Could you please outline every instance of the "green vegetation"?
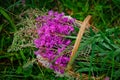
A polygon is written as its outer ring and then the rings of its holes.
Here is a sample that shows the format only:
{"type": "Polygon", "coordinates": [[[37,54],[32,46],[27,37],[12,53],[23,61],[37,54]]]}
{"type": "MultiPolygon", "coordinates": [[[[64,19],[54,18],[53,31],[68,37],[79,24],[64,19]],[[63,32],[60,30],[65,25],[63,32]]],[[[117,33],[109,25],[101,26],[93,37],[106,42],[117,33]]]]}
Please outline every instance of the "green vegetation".
{"type": "MultiPolygon", "coordinates": [[[[92,15],[92,25],[94,25],[98,30],[98,32],[95,32],[90,28],[83,38],[80,46],[78,50],[76,59],[75,59],[73,68],[75,72],[79,73],[81,75],[80,79],[83,79],[82,74],[87,74],[83,77],[89,78],[94,76],[95,78],[100,80],[101,79],[103,80],[103,78],[108,77],[112,80],[118,80],[120,77],[120,17],[119,19],[120,15],[119,13],[120,9],[120,0],[4,0],[0,0],[0,79],[2,80],[6,79],[11,80],[21,79],[25,80],[27,79],[52,80],[64,80],[71,79],[73,80],[73,78],[61,77],[56,77],[55,73],[51,70],[43,67],[38,64],[36,60],[36,56],[34,54],[34,46],[31,40],[35,37],[38,37],[35,35],[31,35],[30,32],[27,32],[26,29],[30,31],[35,29],[35,23],[34,18],[40,15],[47,14],[45,13],[49,10],[54,10],[60,12],[65,12],[66,15],[69,15],[78,20],[83,21],[86,16],[88,15],[92,15]]],[[[76,36],[66,36],[66,38],[71,38],[75,40],[76,36]]]]}

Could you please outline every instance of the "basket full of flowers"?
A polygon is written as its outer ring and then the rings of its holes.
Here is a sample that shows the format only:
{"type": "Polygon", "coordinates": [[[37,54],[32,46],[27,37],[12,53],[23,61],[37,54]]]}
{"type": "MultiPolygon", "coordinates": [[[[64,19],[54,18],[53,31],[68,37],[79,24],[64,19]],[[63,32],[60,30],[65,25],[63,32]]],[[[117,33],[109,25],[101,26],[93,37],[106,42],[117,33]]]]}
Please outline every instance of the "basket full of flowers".
{"type": "Polygon", "coordinates": [[[86,17],[84,21],[82,22],[78,21],[73,18],[69,16],[65,16],[64,13],[60,13],[52,11],[49,11],[46,15],[40,16],[39,15],[36,19],[36,28],[38,36],[34,41],[34,43],[35,45],[38,50],[36,51],[35,52],[36,55],[38,60],[38,63],[47,68],[53,69],[56,73],[60,74],[64,74],[66,71],[70,71],[72,69],[72,65],[74,61],[74,59],[76,55],[77,50],[80,45],[80,42],[85,31],[85,29],[90,27],[89,20],[90,22],[91,17],[90,15],[86,17]],[[73,35],[78,37],[74,38],[77,40],[72,40],[71,36],[73,36],[73,35]],[[75,28],[76,26],[78,30],[79,28],[79,31],[76,31],[75,28]]]}
{"type": "MultiPolygon", "coordinates": [[[[40,66],[44,66],[45,68],[49,68],[53,70],[58,76],[68,76],[69,73],[69,75],[79,79],[80,76],[78,72],[77,74],[74,69],[76,65],[75,62],[76,62],[75,60],[80,58],[77,53],[81,53],[80,55],[83,53],[87,54],[86,53],[85,51],[87,51],[87,53],[91,53],[89,52],[91,48],[86,48],[84,52],[84,50],[79,50],[82,52],[77,52],[79,48],[80,47],[81,47],[80,43],[82,42],[84,43],[89,34],[89,28],[90,28],[95,32],[98,30],[93,26],[91,26],[89,22],[90,22],[91,16],[89,15],[85,18],[83,22],[75,19],[70,16],[67,16],[63,13],[59,13],[55,11],[50,10],[50,11],[44,13],[38,10],[38,9],[31,10],[33,9],[31,9],[25,12],[28,14],[28,18],[24,20],[23,20],[23,18],[21,22],[24,27],[17,31],[14,35],[14,37],[12,45],[8,51],[16,51],[20,50],[24,48],[33,47],[34,49],[34,54],[36,55],[36,59],[35,60],[40,66]],[[23,21],[24,21],[26,22],[24,23],[23,21]],[[90,49],[89,50],[89,51],[86,50],[90,49]],[[35,19],[34,17],[35,15],[35,19]],[[39,15],[40,14],[42,15],[39,15]],[[36,49],[38,50],[35,50],[36,49]]],[[[18,24],[18,25],[22,25],[20,24],[18,24]]]]}

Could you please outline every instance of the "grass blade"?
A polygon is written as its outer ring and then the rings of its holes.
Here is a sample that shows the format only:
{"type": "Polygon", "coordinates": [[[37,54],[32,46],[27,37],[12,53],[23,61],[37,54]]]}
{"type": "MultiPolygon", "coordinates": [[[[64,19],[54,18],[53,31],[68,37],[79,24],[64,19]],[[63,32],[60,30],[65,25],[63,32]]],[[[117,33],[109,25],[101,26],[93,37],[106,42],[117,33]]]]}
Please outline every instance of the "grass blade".
{"type": "Polygon", "coordinates": [[[10,17],[3,9],[3,8],[0,7],[0,13],[8,20],[11,25],[11,26],[15,32],[17,30],[14,23],[10,17]]]}

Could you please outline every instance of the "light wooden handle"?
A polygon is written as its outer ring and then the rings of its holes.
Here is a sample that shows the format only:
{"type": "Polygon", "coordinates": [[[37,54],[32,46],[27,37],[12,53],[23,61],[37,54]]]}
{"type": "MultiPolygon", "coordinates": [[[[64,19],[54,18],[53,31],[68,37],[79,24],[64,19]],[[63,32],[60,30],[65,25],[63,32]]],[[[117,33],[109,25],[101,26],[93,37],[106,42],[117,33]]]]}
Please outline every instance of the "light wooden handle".
{"type": "Polygon", "coordinates": [[[92,16],[88,15],[83,22],[78,33],[75,43],[73,48],[72,53],[70,57],[70,60],[67,67],[67,70],[71,69],[71,66],[73,62],[73,58],[74,58],[76,51],[77,53],[78,48],[80,45],[81,40],[84,33],[85,29],[88,25],[89,21],[90,21],[91,17],[92,16]]]}

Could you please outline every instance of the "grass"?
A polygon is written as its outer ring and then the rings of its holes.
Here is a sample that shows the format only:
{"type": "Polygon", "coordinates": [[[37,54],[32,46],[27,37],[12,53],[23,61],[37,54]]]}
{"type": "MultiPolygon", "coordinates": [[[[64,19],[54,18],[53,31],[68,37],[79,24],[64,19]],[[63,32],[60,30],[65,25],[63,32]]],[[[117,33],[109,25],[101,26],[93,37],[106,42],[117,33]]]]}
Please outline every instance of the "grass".
{"type": "MultiPolygon", "coordinates": [[[[27,23],[18,24],[21,22],[21,17],[27,21],[26,19],[28,18],[28,20],[32,21],[28,15],[25,16],[23,15],[25,11],[31,8],[35,9],[36,7],[40,10],[46,11],[51,9],[56,10],[60,12],[64,12],[69,15],[79,20],[83,20],[88,14],[92,14],[92,25],[96,26],[96,27],[100,30],[96,33],[90,29],[88,35],[83,35],[86,36],[82,38],[81,46],[79,48],[77,54],[78,55],[74,63],[73,67],[75,72],[82,74],[88,74],[84,76],[89,78],[92,76],[96,77],[96,79],[104,78],[108,76],[111,80],[118,80],[120,77],[120,25],[120,21],[119,17],[120,17],[119,11],[120,7],[120,1],[118,0],[105,0],[107,1],[101,0],[96,0],[98,1],[92,0],[58,0],[30,0],[26,0],[26,3],[23,5],[21,1],[23,0],[15,1],[17,0],[3,0],[5,1],[0,1],[0,19],[1,17],[0,26],[0,75],[0,79],[11,79],[15,80],[18,79],[30,79],[51,80],[66,80],[69,78],[63,77],[56,77],[52,70],[48,69],[45,68],[36,63],[36,61],[34,53],[33,54],[34,48],[29,46],[28,47],[30,48],[24,48],[20,50],[11,52],[7,52],[7,51],[12,43],[14,38],[15,33],[21,28],[19,27],[25,27],[23,26],[27,23]],[[5,3],[7,4],[2,4],[5,3]]],[[[68,36],[65,38],[72,38],[75,40],[76,36],[68,36]]],[[[19,39],[19,41],[17,42],[19,42],[23,39],[19,39]]],[[[32,23],[28,24],[32,26],[32,23]]],[[[84,80],[82,76],[80,77],[84,80]]]]}
{"type": "Polygon", "coordinates": [[[0,13],[8,20],[11,25],[11,26],[13,29],[13,31],[16,31],[16,29],[15,25],[7,13],[0,7],[0,13]]]}
{"type": "Polygon", "coordinates": [[[76,65],[77,63],[75,70],[76,68],[77,72],[90,72],[88,73],[95,76],[97,73],[97,76],[102,74],[106,74],[107,76],[111,76],[112,79],[116,71],[117,68],[118,70],[119,61],[116,61],[116,58],[119,57],[114,55],[117,54],[119,54],[120,52],[118,50],[119,50],[119,46],[116,44],[113,43],[115,42],[111,39],[110,38],[110,34],[108,35],[105,35],[109,32],[101,33],[103,32],[100,32],[96,34],[92,37],[91,35],[87,40],[83,40],[86,42],[82,43],[81,44],[81,45],[78,51],[80,52],[83,48],[85,50],[83,54],[79,54],[79,58],[80,56],[81,58],[76,59],[75,63],[76,61],[76,65]],[[86,46],[88,46],[88,43],[91,47],[90,48],[91,52],[89,53],[85,52],[87,48],[86,46]],[[108,37],[109,36],[109,39],[108,37]],[[116,52],[117,50],[117,53],[116,52]],[[110,74],[112,75],[109,75],[110,74]]]}

